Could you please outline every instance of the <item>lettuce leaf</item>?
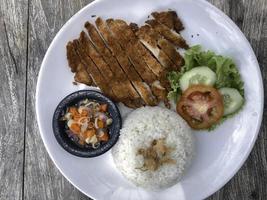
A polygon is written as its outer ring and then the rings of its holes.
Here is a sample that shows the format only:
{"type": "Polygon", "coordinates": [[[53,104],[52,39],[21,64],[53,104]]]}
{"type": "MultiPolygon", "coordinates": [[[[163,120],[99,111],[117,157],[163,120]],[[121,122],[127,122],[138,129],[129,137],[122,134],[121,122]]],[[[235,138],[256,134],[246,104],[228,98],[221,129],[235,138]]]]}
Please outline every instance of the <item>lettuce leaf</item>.
{"type": "MultiPolygon", "coordinates": [[[[187,50],[184,57],[185,61],[185,65],[182,67],[181,72],[173,71],[168,74],[168,79],[170,82],[172,90],[169,92],[168,97],[171,100],[177,101],[182,92],[180,88],[179,80],[184,73],[196,67],[203,66],[207,66],[216,73],[217,79],[215,84],[215,88],[219,89],[223,87],[228,87],[237,89],[244,98],[244,84],[242,80],[239,72],[233,60],[230,58],[218,55],[211,51],[202,51],[201,45],[196,45],[187,50]]],[[[242,106],[238,111],[222,118],[218,123],[213,125],[209,130],[209,131],[213,130],[220,124],[227,119],[230,118],[242,109],[242,106]]]]}
{"type": "Polygon", "coordinates": [[[180,72],[173,71],[168,74],[168,78],[170,82],[172,90],[168,94],[169,99],[177,100],[181,93],[179,82],[179,80],[184,73],[196,67],[203,66],[207,66],[216,73],[217,79],[214,87],[218,89],[224,87],[236,88],[244,98],[244,84],[242,80],[239,72],[235,64],[231,58],[225,57],[220,55],[216,55],[213,51],[202,51],[201,45],[196,45],[187,50],[184,57],[185,61],[185,65],[182,68],[180,72]]]}

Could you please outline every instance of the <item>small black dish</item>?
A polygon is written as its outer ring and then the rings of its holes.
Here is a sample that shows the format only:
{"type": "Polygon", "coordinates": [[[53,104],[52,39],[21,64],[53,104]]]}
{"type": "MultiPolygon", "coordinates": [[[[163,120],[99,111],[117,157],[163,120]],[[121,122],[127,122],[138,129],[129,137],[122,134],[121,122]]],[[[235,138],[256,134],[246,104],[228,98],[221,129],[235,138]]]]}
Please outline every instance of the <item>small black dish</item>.
{"type": "Polygon", "coordinates": [[[105,153],[107,151],[117,142],[122,124],[121,116],[118,108],[115,103],[101,93],[97,91],[91,90],[82,90],[73,93],[64,98],[59,104],[56,109],[54,113],[52,124],[55,137],[58,142],[65,150],[74,155],[81,157],[95,157],[105,153]],[[82,100],[87,99],[95,100],[99,102],[108,104],[108,111],[110,114],[113,121],[109,129],[110,138],[107,142],[103,144],[97,149],[81,147],[76,144],[69,137],[65,131],[65,121],[62,121],[61,119],[65,112],[67,108],[76,104],[82,100]]]}

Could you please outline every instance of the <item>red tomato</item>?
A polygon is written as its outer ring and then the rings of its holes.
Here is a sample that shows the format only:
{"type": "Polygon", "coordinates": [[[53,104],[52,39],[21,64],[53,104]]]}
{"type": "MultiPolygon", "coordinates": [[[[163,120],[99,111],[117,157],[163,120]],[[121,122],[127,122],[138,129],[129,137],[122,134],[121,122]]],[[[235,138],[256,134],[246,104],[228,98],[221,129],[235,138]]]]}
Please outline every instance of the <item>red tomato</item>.
{"type": "Polygon", "coordinates": [[[220,120],[223,115],[224,110],[223,103],[223,99],[219,92],[214,88],[210,86],[202,85],[194,85],[185,90],[177,104],[176,110],[187,122],[193,129],[205,129],[209,128],[220,120]]]}

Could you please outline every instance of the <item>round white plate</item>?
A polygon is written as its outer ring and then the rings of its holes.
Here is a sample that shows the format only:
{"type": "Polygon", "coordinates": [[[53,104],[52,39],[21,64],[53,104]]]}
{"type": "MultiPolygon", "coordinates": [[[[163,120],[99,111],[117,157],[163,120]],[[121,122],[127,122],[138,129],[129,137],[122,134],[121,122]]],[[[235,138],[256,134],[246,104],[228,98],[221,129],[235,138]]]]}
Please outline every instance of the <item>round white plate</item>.
{"type": "Polygon", "coordinates": [[[112,199],[117,200],[137,199],[142,200],[174,199],[185,200],[204,199],[219,189],[230,180],[247,158],[255,142],[261,123],[263,108],[263,88],[261,75],[257,60],[250,45],[238,27],[223,13],[204,0],[163,0],[97,0],[80,11],[67,22],[54,39],[47,52],[40,70],[37,88],[36,101],[37,119],[43,141],[48,152],[55,164],[64,176],[76,187],[87,195],[95,199],[102,200],[112,199]],[[62,98],[74,91],[87,87],[82,85],[76,86],[72,84],[73,76],[68,66],[65,47],[68,41],[77,38],[86,20],[95,21],[90,15],[96,15],[105,18],[120,18],[132,22],[143,24],[147,17],[152,11],[169,9],[176,10],[184,23],[185,29],[182,34],[190,45],[200,44],[206,49],[210,49],[220,54],[233,58],[239,68],[245,83],[246,103],[243,110],[233,118],[228,120],[213,132],[195,132],[197,154],[190,168],[180,183],[168,189],[156,192],[147,191],[136,187],[126,180],[114,166],[110,151],[102,156],[95,158],[79,158],[68,153],[57,143],[52,130],[52,118],[54,110],[62,98]]]}

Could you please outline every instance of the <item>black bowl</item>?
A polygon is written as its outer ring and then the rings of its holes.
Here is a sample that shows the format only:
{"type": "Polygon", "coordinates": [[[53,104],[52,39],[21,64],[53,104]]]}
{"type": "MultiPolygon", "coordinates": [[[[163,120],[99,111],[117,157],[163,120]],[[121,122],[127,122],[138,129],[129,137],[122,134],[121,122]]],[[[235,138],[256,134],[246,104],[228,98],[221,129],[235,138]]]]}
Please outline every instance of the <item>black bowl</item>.
{"type": "Polygon", "coordinates": [[[52,124],[55,137],[58,142],[65,150],[74,155],[81,157],[95,157],[100,155],[104,153],[110,149],[117,142],[122,124],[121,116],[118,108],[115,103],[101,93],[93,90],[82,90],[73,93],[64,98],[59,104],[56,109],[54,113],[53,120],[52,124]],[[82,100],[86,98],[90,100],[95,100],[99,102],[108,104],[108,111],[110,114],[113,121],[109,129],[109,133],[110,137],[109,141],[103,144],[101,144],[99,148],[95,149],[87,147],[87,148],[79,146],[73,141],[69,137],[66,132],[65,124],[66,122],[61,119],[65,112],[67,108],[76,104],[82,100]]]}

